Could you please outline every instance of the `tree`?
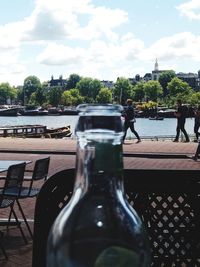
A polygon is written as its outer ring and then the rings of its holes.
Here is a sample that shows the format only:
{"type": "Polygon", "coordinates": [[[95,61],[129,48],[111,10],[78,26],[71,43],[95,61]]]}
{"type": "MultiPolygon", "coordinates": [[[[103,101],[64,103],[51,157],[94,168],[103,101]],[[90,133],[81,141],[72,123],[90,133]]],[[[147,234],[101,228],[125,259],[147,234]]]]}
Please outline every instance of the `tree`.
{"type": "Polygon", "coordinates": [[[83,103],[83,99],[84,99],[80,94],[79,90],[77,89],[72,89],[65,91],[62,93],[61,100],[62,104],[66,106],[71,106],[69,105],[75,106],[81,103],[83,103]]]}
{"type": "Polygon", "coordinates": [[[144,88],[145,94],[146,99],[149,100],[155,101],[157,102],[159,97],[162,95],[163,91],[163,90],[159,82],[157,81],[148,81],[148,82],[144,84],[144,88]]]}
{"type": "Polygon", "coordinates": [[[99,92],[102,87],[100,80],[89,78],[85,77],[87,78],[83,78],[77,83],[76,87],[80,92],[81,95],[84,96],[85,100],[85,102],[91,103],[94,102],[99,92]]]}
{"type": "Polygon", "coordinates": [[[41,83],[39,79],[35,76],[27,76],[29,77],[25,78],[23,88],[24,98],[24,102],[28,103],[29,101],[29,97],[30,99],[31,94],[37,91],[37,89],[41,88],[41,83]],[[27,101],[25,101],[25,98],[27,98],[27,101]]]}
{"type": "Polygon", "coordinates": [[[187,83],[176,77],[169,82],[167,87],[169,94],[170,97],[183,98],[181,97],[187,96],[193,92],[192,88],[187,83]]]}
{"type": "Polygon", "coordinates": [[[142,101],[144,99],[145,95],[144,86],[144,82],[138,82],[133,88],[133,99],[136,101],[142,101]]]}
{"type": "Polygon", "coordinates": [[[112,93],[110,89],[106,88],[101,88],[99,92],[99,93],[96,98],[98,103],[106,104],[107,103],[111,103],[112,99],[112,93]]]}
{"type": "Polygon", "coordinates": [[[199,106],[200,100],[200,92],[197,92],[193,93],[190,97],[188,102],[193,106],[199,106]]]}
{"type": "Polygon", "coordinates": [[[15,89],[11,87],[9,83],[1,83],[0,86],[0,102],[3,104],[7,104],[7,100],[10,99],[12,100],[13,99],[17,96],[17,90],[15,90],[15,89]]]}
{"type": "Polygon", "coordinates": [[[176,77],[176,75],[174,71],[172,70],[168,70],[170,71],[165,71],[160,74],[159,78],[159,82],[161,85],[163,89],[163,96],[165,97],[168,93],[167,86],[170,81],[175,77],[176,77]]]}
{"type": "Polygon", "coordinates": [[[31,94],[29,101],[30,104],[37,105],[43,105],[46,101],[46,97],[44,88],[38,88],[35,92],[31,94]]]}
{"type": "Polygon", "coordinates": [[[49,104],[51,104],[53,106],[58,106],[61,102],[62,88],[60,87],[54,86],[56,87],[51,87],[50,92],[49,90],[48,98],[49,104]]]}
{"type": "Polygon", "coordinates": [[[64,87],[69,90],[70,89],[76,88],[76,84],[81,80],[81,77],[77,74],[71,74],[68,79],[67,81],[67,85],[64,87]]]}
{"type": "Polygon", "coordinates": [[[127,99],[132,97],[133,88],[129,80],[125,78],[121,77],[122,78],[117,78],[117,80],[116,82],[113,91],[115,100],[116,99],[118,99],[118,102],[123,105],[125,105],[127,99]]]}

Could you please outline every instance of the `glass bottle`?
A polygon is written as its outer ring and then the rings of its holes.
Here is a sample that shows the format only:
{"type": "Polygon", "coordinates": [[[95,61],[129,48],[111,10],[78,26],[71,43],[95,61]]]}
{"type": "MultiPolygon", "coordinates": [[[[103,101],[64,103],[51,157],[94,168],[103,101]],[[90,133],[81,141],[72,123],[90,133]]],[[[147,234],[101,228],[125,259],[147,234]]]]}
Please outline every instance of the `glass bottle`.
{"type": "Polygon", "coordinates": [[[123,184],[123,159],[122,148],[123,128],[121,118],[122,106],[118,105],[81,105],[78,107],[79,115],[79,119],[76,128],[77,143],[76,172],[74,191],[71,199],[69,203],[59,214],[51,230],[48,241],[47,256],[47,267],[53,267],[145,267],[150,266],[150,256],[147,236],[140,219],[136,213],[126,200],[123,184]]]}

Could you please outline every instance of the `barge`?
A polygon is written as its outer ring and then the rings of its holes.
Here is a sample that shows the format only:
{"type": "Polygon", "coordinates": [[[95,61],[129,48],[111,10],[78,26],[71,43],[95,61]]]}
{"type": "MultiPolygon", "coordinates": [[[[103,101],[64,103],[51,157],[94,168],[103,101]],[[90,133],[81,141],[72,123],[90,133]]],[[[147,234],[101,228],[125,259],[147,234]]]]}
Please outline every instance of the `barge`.
{"type": "Polygon", "coordinates": [[[47,128],[47,126],[41,125],[17,125],[13,126],[6,126],[0,127],[0,137],[12,137],[31,138],[57,138],[70,137],[72,133],[71,130],[70,125],[62,127],[54,128],[47,128]]]}

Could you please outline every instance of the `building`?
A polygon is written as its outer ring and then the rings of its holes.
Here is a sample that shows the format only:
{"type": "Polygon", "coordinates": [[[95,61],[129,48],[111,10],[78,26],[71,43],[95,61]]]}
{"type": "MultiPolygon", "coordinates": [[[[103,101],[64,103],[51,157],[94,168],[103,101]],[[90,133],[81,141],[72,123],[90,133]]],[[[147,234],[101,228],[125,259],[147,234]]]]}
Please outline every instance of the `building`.
{"type": "Polygon", "coordinates": [[[143,78],[142,80],[145,82],[147,82],[151,80],[152,80],[152,74],[150,73],[146,73],[143,78]]]}
{"type": "Polygon", "coordinates": [[[49,88],[50,87],[55,86],[61,86],[62,87],[66,85],[67,84],[67,80],[65,78],[64,80],[61,74],[59,77],[59,79],[54,79],[53,75],[52,74],[51,79],[48,83],[49,88]]]}
{"type": "Polygon", "coordinates": [[[162,74],[162,73],[170,70],[159,70],[157,58],[156,60],[154,70],[152,72],[152,80],[156,81],[157,80],[158,82],[160,74],[162,74]]]}
{"type": "Polygon", "coordinates": [[[103,86],[108,88],[111,89],[115,86],[114,85],[113,81],[103,80],[100,82],[104,85],[103,86]]]}
{"type": "Polygon", "coordinates": [[[199,91],[200,87],[200,72],[199,70],[198,74],[194,73],[186,73],[180,72],[176,74],[177,77],[183,81],[188,83],[190,87],[194,89],[195,90],[199,91]]]}

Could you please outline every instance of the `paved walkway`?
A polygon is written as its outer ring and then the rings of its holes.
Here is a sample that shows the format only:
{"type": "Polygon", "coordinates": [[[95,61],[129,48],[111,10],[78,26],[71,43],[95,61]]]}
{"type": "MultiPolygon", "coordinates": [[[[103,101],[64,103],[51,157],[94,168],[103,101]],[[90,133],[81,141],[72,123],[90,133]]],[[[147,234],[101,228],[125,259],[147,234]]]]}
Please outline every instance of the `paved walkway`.
{"type": "MultiPolygon", "coordinates": [[[[197,143],[174,143],[170,140],[164,141],[147,141],[145,140],[138,144],[135,144],[133,140],[127,140],[123,147],[124,155],[124,168],[151,169],[191,169],[200,170],[200,159],[197,161],[192,160],[191,157],[195,152],[197,147],[197,143]]],[[[28,168],[32,168],[36,159],[50,155],[51,157],[49,175],[51,175],[63,169],[73,167],[75,166],[76,146],[76,139],[60,139],[56,140],[52,139],[28,139],[6,138],[0,138],[0,160],[4,159],[23,160],[32,160],[33,162],[28,168]]],[[[28,245],[25,245],[18,229],[11,227],[8,233],[3,229],[5,233],[4,244],[10,260],[5,261],[0,250],[0,266],[11,267],[18,266],[29,267],[31,266],[32,246],[32,242],[29,237],[28,245]]],[[[26,214],[30,221],[31,226],[33,226],[33,221],[35,200],[33,199],[22,203],[26,214]]],[[[7,217],[7,211],[1,211],[1,217],[7,217]]]]}

